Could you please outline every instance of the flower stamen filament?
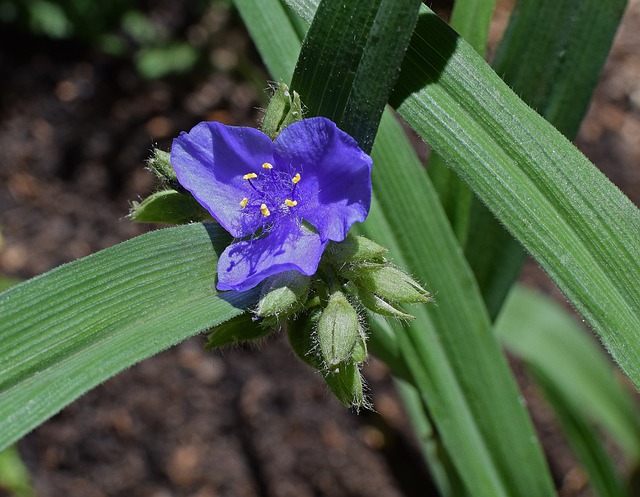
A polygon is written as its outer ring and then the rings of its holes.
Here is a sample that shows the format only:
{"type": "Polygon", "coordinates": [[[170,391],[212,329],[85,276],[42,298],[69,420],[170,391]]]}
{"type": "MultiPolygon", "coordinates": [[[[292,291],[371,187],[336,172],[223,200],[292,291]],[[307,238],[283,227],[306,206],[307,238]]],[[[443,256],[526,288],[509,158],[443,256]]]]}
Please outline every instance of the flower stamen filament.
{"type": "Polygon", "coordinates": [[[247,181],[248,181],[249,184],[256,192],[261,193],[256,187],[251,180],[256,178],[258,177],[256,173],[248,173],[244,175],[243,174],[243,179],[247,181]]]}

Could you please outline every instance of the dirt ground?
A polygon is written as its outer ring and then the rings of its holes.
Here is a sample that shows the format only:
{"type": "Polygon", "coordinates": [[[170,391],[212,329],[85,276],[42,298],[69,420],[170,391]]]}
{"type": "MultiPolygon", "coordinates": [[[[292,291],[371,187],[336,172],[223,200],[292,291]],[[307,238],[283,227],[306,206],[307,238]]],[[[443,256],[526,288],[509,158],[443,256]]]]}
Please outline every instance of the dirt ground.
{"type": "MultiPolygon", "coordinates": [[[[220,354],[203,351],[203,337],[196,337],[132,368],[88,393],[22,440],[18,447],[31,472],[38,496],[246,497],[367,496],[387,497],[436,495],[384,366],[373,359],[365,370],[377,412],[357,415],[344,409],[327,391],[320,378],[295,358],[281,338],[271,339],[257,348],[241,347],[220,354]]],[[[7,30],[0,31],[0,145],[3,157],[0,173],[0,220],[5,247],[0,252],[0,274],[26,279],[63,263],[126,240],[150,228],[126,221],[129,202],[154,190],[154,180],[142,167],[154,142],[167,150],[172,137],[202,120],[217,120],[231,124],[255,126],[265,99],[263,82],[268,79],[236,15],[225,7],[214,6],[196,23],[210,33],[209,55],[215,71],[197,71],[193,77],[145,81],[127,61],[103,55],[71,41],[53,41],[7,30]]],[[[640,1],[632,1],[576,144],[636,203],[640,205],[640,1]]],[[[584,477],[561,440],[555,422],[515,364],[562,496],[589,495],[584,477]]],[[[557,296],[557,289],[530,263],[523,277],[557,296]]],[[[506,18],[506,10],[498,10],[496,27],[506,18]]]]}

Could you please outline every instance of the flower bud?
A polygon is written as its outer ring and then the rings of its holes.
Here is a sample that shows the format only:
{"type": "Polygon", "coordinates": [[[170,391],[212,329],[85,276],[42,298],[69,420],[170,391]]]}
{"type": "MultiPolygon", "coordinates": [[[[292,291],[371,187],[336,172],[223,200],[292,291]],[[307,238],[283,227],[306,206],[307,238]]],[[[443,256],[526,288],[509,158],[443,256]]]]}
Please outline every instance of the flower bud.
{"type": "Polygon", "coordinates": [[[302,108],[299,96],[295,91],[291,92],[286,84],[280,83],[270,101],[265,113],[262,125],[262,131],[274,141],[278,135],[285,127],[294,122],[302,120],[302,108]]]}
{"type": "Polygon", "coordinates": [[[317,330],[317,338],[321,354],[329,370],[333,370],[340,364],[350,359],[355,345],[360,335],[360,325],[358,315],[342,292],[338,291],[330,295],[329,300],[318,321],[317,330]]]}
{"type": "Polygon", "coordinates": [[[391,302],[410,303],[423,303],[431,301],[430,294],[408,275],[403,271],[393,266],[386,264],[358,264],[344,270],[345,275],[359,287],[375,294],[383,299],[391,302]]]}
{"type": "Polygon", "coordinates": [[[164,183],[177,183],[177,177],[175,171],[170,162],[170,153],[154,148],[152,157],[148,159],[147,164],[148,168],[164,183]]]}
{"type": "Polygon", "coordinates": [[[330,372],[325,373],[324,377],[327,384],[336,397],[347,407],[352,407],[359,409],[362,407],[367,407],[363,385],[363,380],[358,367],[356,364],[349,362],[340,365],[330,372]]]}
{"type": "Polygon", "coordinates": [[[335,266],[340,267],[347,263],[362,262],[384,262],[383,255],[387,252],[386,248],[363,236],[356,236],[349,233],[346,238],[341,242],[331,242],[327,248],[327,257],[335,266]]]}
{"type": "Polygon", "coordinates": [[[140,203],[133,201],[131,205],[129,217],[136,222],[151,223],[184,224],[191,222],[211,220],[211,216],[192,196],[173,190],[162,190],[152,194],[140,203]]]}
{"type": "Polygon", "coordinates": [[[363,306],[367,308],[370,311],[386,317],[391,317],[399,319],[416,319],[412,315],[406,312],[399,307],[387,301],[375,294],[361,288],[357,288],[356,292],[359,299],[363,306]]]}
{"type": "Polygon", "coordinates": [[[278,317],[290,314],[303,306],[307,300],[310,284],[310,278],[294,270],[289,270],[269,277],[264,281],[261,292],[256,311],[257,316],[274,316],[278,317]]]}

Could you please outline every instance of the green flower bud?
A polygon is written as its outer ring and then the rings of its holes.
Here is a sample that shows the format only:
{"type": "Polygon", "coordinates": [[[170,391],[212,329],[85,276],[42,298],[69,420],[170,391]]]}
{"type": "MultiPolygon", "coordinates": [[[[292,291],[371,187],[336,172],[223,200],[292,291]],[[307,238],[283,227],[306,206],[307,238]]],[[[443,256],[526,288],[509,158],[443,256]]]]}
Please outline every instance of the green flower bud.
{"type": "Polygon", "coordinates": [[[250,314],[244,313],[214,328],[208,336],[208,340],[205,346],[208,350],[247,341],[264,338],[273,331],[273,327],[265,327],[253,320],[250,314]]]}
{"type": "Polygon", "coordinates": [[[156,148],[154,148],[152,157],[147,162],[148,168],[164,183],[172,184],[177,182],[177,177],[175,171],[172,166],[170,160],[170,153],[156,148]]]}
{"type": "Polygon", "coordinates": [[[344,269],[344,275],[352,281],[359,287],[375,294],[383,299],[391,302],[410,303],[423,303],[431,301],[430,294],[408,275],[403,271],[393,266],[386,264],[370,264],[358,264],[344,269]]]}
{"type": "Polygon", "coordinates": [[[416,319],[411,314],[407,313],[399,307],[387,301],[375,294],[361,288],[357,288],[356,290],[358,298],[364,307],[365,307],[372,312],[387,317],[391,317],[399,319],[416,319]]]}
{"type": "Polygon", "coordinates": [[[349,360],[359,336],[360,325],[358,315],[342,292],[338,291],[330,295],[329,300],[318,321],[317,330],[317,338],[321,354],[329,370],[333,370],[340,364],[349,360]]]}
{"type": "Polygon", "coordinates": [[[347,407],[353,407],[357,409],[368,406],[364,395],[363,380],[357,365],[353,363],[341,364],[332,371],[325,373],[324,377],[327,384],[336,397],[347,407]]]}
{"type": "Polygon", "coordinates": [[[285,127],[294,122],[302,120],[302,108],[299,95],[294,91],[292,95],[287,85],[281,82],[273,95],[266,110],[262,126],[262,131],[274,140],[285,127]]]}
{"type": "Polygon", "coordinates": [[[341,242],[331,242],[327,247],[327,257],[336,267],[340,267],[347,263],[362,262],[384,262],[384,255],[387,251],[386,248],[365,237],[348,234],[346,238],[341,242]]]}
{"type": "Polygon", "coordinates": [[[161,190],[151,195],[140,203],[135,201],[132,201],[129,216],[134,222],[151,223],[184,224],[191,222],[212,220],[211,216],[192,196],[178,192],[174,190],[161,190]]]}
{"type": "Polygon", "coordinates": [[[300,309],[305,303],[309,294],[310,282],[310,278],[294,270],[290,270],[268,277],[263,283],[256,311],[257,316],[274,316],[279,317],[283,315],[287,315],[300,309]]]}

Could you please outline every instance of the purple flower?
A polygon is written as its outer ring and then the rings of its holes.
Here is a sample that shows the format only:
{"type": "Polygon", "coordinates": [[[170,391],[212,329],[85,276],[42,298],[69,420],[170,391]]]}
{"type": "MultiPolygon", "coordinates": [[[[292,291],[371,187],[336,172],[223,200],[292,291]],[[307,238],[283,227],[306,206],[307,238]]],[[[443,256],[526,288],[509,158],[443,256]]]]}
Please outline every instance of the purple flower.
{"type": "Polygon", "coordinates": [[[342,241],[353,223],[364,221],[369,211],[371,196],[371,158],[359,148],[355,140],[326,118],[316,117],[293,123],[285,128],[274,142],[262,132],[252,128],[227,126],[216,122],[201,122],[188,133],[184,132],[172,142],[171,162],[181,185],[187,189],[236,240],[221,255],[218,262],[218,289],[243,291],[253,287],[267,277],[288,270],[296,270],[306,275],[313,275],[316,271],[325,246],[329,240],[342,241]]]}

